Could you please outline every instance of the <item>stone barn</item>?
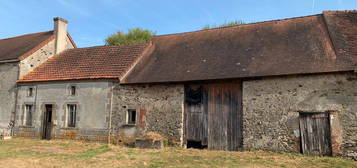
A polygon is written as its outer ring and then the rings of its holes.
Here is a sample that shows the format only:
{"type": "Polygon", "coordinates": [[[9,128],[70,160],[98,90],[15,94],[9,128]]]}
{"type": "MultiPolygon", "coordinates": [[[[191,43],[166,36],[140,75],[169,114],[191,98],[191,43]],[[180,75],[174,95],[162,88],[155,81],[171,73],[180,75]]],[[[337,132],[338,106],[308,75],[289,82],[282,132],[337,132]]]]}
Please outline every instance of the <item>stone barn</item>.
{"type": "Polygon", "coordinates": [[[167,139],[169,144],[197,148],[206,148],[214,150],[244,150],[259,149],[276,151],[297,152],[314,155],[340,155],[357,158],[357,40],[357,11],[328,11],[322,14],[281,20],[270,21],[184,33],[156,36],[147,44],[94,47],[68,50],[51,58],[33,71],[18,80],[19,88],[16,105],[16,135],[21,136],[40,137],[44,139],[63,138],[103,141],[117,141],[136,138],[150,132],[159,134],[167,139]]]}
{"type": "Polygon", "coordinates": [[[50,31],[28,34],[4,39],[0,39],[0,135],[3,133],[10,133],[12,129],[15,115],[15,110],[17,90],[16,80],[27,74],[34,69],[46,61],[46,60],[54,55],[59,53],[68,48],[75,48],[76,46],[71,37],[67,32],[67,21],[61,18],[54,18],[54,29],[50,31]]]}
{"type": "Polygon", "coordinates": [[[114,89],[112,129],[120,128],[133,110],[138,118],[137,124],[130,127],[132,131],[156,132],[168,138],[170,142],[191,147],[224,150],[241,150],[260,149],[276,151],[297,152],[316,155],[342,155],[357,158],[357,78],[356,74],[357,56],[357,11],[327,11],[322,14],[289,19],[272,21],[168,35],[157,36],[152,39],[152,46],[130,70],[120,80],[120,86],[114,89]]]}

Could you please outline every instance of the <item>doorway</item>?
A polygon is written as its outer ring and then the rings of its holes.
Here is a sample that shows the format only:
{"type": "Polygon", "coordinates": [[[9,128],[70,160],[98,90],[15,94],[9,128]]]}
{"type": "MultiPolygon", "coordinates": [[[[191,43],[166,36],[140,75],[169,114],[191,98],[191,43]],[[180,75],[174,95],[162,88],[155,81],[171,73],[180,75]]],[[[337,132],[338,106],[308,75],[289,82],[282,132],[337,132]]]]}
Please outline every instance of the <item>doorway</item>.
{"type": "Polygon", "coordinates": [[[42,139],[50,140],[51,138],[52,124],[53,126],[52,121],[53,105],[51,104],[46,104],[45,107],[43,122],[43,128],[42,135],[42,139]]]}
{"type": "Polygon", "coordinates": [[[332,154],[330,126],[329,114],[327,113],[300,113],[300,122],[301,144],[302,154],[314,155],[331,156],[332,154]]]}
{"type": "Polygon", "coordinates": [[[198,84],[189,84],[185,85],[185,129],[185,138],[187,147],[198,148],[207,148],[213,150],[225,150],[236,151],[243,148],[242,109],[242,86],[240,81],[232,81],[230,82],[226,82],[198,84]]]}

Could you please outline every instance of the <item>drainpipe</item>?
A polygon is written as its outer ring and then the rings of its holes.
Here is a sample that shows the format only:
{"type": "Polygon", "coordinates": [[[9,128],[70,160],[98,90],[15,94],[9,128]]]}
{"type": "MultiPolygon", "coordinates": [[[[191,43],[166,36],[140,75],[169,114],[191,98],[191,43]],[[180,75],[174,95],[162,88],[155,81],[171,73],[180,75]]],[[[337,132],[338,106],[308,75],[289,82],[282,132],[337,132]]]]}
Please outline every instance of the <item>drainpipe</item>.
{"type": "Polygon", "coordinates": [[[114,93],[113,95],[115,85],[113,81],[111,89],[111,93],[110,108],[109,119],[109,123],[108,130],[109,128],[108,133],[108,144],[112,143],[111,142],[110,138],[111,139],[112,122],[112,118],[113,104],[113,99],[114,93]]]}

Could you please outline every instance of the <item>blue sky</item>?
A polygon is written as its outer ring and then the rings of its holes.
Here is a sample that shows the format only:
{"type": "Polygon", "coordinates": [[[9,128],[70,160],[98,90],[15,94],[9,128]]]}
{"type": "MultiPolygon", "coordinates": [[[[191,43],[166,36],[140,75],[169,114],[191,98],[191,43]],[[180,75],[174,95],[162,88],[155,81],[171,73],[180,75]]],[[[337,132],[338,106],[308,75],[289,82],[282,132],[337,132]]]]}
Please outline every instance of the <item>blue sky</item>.
{"type": "Polygon", "coordinates": [[[136,27],[140,27],[152,30],[159,34],[167,34],[197,30],[208,24],[220,24],[234,20],[241,20],[245,22],[255,22],[278,19],[309,15],[320,13],[324,10],[342,10],[357,9],[357,0],[214,0],[106,0],[0,0],[0,39],[19,35],[29,33],[51,30],[53,26],[53,22],[52,18],[57,16],[65,18],[69,21],[68,30],[79,47],[83,47],[99,45],[103,45],[106,37],[118,30],[125,30],[136,27]]]}

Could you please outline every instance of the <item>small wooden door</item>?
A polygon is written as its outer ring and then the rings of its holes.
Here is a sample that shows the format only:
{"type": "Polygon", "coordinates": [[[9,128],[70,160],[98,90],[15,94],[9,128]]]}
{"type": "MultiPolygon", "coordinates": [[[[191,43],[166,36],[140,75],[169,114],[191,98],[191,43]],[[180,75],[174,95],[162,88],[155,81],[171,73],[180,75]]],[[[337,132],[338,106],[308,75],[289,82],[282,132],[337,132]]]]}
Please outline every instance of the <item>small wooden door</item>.
{"type": "Polygon", "coordinates": [[[330,156],[332,153],[331,140],[330,129],[329,114],[327,113],[300,113],[300,125],[301,141],[302,153],[304,154],[313,155],[317,155],[330,156]]]}
{"type": "Polygon", "coordinates": [[[44,117],[43,122],[43,126],[42,139],[46,139],[49,140],[51,139],[52,123],[52,119],[53,105],[50,104],[46,104],[45,107],[44,117]]]}

